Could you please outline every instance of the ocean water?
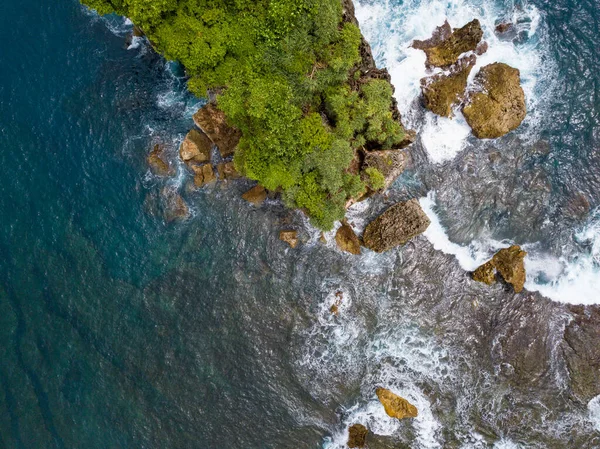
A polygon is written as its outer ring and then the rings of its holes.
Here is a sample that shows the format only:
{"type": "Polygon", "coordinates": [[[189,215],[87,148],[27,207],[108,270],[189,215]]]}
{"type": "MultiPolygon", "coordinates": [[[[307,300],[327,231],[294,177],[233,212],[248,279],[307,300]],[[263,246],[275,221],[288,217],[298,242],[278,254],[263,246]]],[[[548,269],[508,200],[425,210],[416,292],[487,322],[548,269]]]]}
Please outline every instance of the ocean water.
{"type": "Polygon", "coordinates": [[[372,444],[382,448],[600,448],[598,398],[586,404],[571,399],[557,350],[541,360],[544,382],[521,384],[505,374],[506,357],[498,345],[506,328],[489,326],[490,321],[511,325],[505,314],[524,301],[531,310],[519,323],[557,348],[568,311],[562,303],[599,303],[600,214],[599,104],[600,56],[596,41],[600,11],[598,2],[463,0],[358,1],[357,16],[380,64],[390,69],[404,120],[421,134],[411,151],[414,163],[386,198],[375,198],[351,208],[348,219],[360,229],[376,213],[396,199],[418,197],[434,222],[427,234],[399,250],[380,255],[366,251],[358,258],[336,251],[332,231],[325,246],[300,213],[285,210],[274,200],[255,210],[238,197],[248,187],[244,182],[198,191],[189,190],[190,178],[177,160],[177,148],[202,102],[186,93],[182,68],[155,55],[143,38],[128,39],[133,24],[121,17],[101,18],[73,1],[7,0],[0,4],[0,315],[0,448],[343,448],[349,425],[360,421],[381,437],[372,444]],[[412,39],[425,37],[446,18],[456,27],[477,16],[482,21],[491,50],[478,64],[500,59],[521,69],[530,113],[523,128],[495,142],[478,142],[469,137],[459,113],[453,121],[435,120],[418,105],[417,95],[424,57],[407,47],[412,39]],[[464,272],[512,240],[527,247],[530,294],[515,296],[500,286],[488,287],[471,282],[464,272]],[[396,422],[385,415],[373,392],[382,385],[413,401],[420,413],[416,420],[396,422]],[[166,187],[179,191],[193,212],[186,221],[166,223],[161,208],[161,190],[166,187]],[[146,155],[156,142],[164,145],[175,175],[157,179],[147,168],[146,155]],[[521,33],[511,42],[494,38],[493,25],[504,17],[516,22],[521,33]],[[278,240],[279,229],[297,228],[303,243],[294,251],[278,240]],[[343,298],[337,317],[328,311],[340,291],[343,298]],[[577,207],[583,195],[590,207],[577,207]]]}

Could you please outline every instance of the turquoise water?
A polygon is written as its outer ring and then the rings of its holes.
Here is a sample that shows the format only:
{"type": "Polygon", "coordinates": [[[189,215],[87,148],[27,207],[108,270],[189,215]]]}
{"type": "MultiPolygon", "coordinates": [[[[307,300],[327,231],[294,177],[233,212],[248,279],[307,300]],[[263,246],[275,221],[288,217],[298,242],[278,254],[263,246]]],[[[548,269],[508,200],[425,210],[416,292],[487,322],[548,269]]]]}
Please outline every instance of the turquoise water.
{"type": "MultiPolygon", "coordinates": [[[[253,210],[238,197],[245,184],[190,193],[182,167],[174,165],[178,175],[165,181],[149,173],[145,158],[154,143],[163,142],[174,157],[178,143],[192,125],[191,115],[202,103],[186,93],[181,68],[156,56],[144,42],[126,43],[131,26],[119,18],[101,19],[71,0],[55,1],[4,1],[0,6],[0,281],[0,448],[302,448],[335,447],[349,419],[363,418],[414,447],[442,447],[444,441],[470,442],[477,431],[490,447],[509,439],[535,445],[561,419],[569,426],[555,431],[559,442],[575,429],[588,447],[594,447],[594,428],[585,420],[586,408],[570,404],[566,419],[548,398],[548,422],[529,421],[525,430],[482,413],[496,398],[488,392],[504,389],[503,380],[488,378],[494,367],[474,353],[455,365],[453,351],[465,351],[459,332],[439,341],[440,326],[454,329],[463,317],[448,313],[448,324],[431,322],[435,305],[474,293],[483,301],[509,294],[467,285],[456,263],[421,240],[402,253],[353,259],[316,243],[319,234],[308,229],[302,217],[275,204],[253,210]],[[424,410],[415,428],[394,426],[372,408],[373,387],[392,384],[424,410]],[[167,184],[180,189],[194,216],[183,222],[166,224],[160,211],[159,191],[167,184]],[[305,245],[293,252],[276,238],[279,228],[298,228],[305,245]],[[338,289],[347,296],[346,317],[333,318],[326,310],[338,289]],[[420,284],[430,274],[428,265],[447,274],[445,284],[420,284]],[[447,403],[462,404],[457,418],[443,415],[447,403]],[[483,378],[492,386],[480,391],[483,378]]],[[[547,134],[554,151],[549,162],[558,189],[590,191],[592,207],[598,204],[596,163],[598,148],[598,51],[586,43],[597,32],[600,10],[590,3],[573,10],[553,2],[537,4],[561,38],[555,42],[568,97],[570,120],[561,127],[565,111],[556,103],[550,110],[557,116],[547,134]],[[583,147],[588,156],[574,156],[583,147]]],[[[397,195],[425,191],[420,183],[411,184],[407,178],[397,195]]],[[[530,410],[532,396],[515,398],[515,411],[530,410]]],[[[553,389],[538,396],[552,398],[553,389]]]]}

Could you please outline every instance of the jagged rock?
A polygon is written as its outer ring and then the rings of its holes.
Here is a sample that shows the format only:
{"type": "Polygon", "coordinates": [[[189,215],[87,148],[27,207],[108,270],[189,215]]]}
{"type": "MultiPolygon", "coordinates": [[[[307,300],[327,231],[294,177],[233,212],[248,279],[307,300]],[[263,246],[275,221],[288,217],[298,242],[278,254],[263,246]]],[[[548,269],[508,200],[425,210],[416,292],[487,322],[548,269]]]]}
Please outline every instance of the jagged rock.
{"type": "Polygon", "coordinates": [[[217,165],[217,170],[219,179],[224,180],[230,180],[239,178],[240,176],[238,172],[235,169],[233,161],[226,162],[222,162],[217,165]]]}
{"type": "Polygon", "coordinates": [[[211,164],[205,164],[203,165],[192,165],[191,167],[195,174],[194,179],[194,185],[197,187],[202,187],[213,183],[216,181],[216,177],[213,168],[211,164]]]}
{"type": "Polygon", "coordinates": [[[377,388],[376,393],[380,401],[383,405],[386,413],[391,417],[399,419],[408,418],[413,418],[418,416],[418,412],[417,408],[405,399],[384,388],[377,388]]]}
{"type": "Polygon", "coordinates": [[[476,55],[471,55],[461,59],[457,64],[451,67],[448,74],[438,74],[421,79],[421,85],[425,107],[440,116],[449,117],[453,116],[452,107],[458,104],[464,100],[468,77],[476,62],[476,55]]]}
{"type": "Polygon", "coordinates": [[[337,246],[343,251],[353,254],[357,255],[361,254],[360,242],[354,231],[351,226],[344,222],[341,227],[337,230],[335,238],[337,246]]]}
{"type": "Polygon", "coordinates": [[[520,71],[503,63],[493,63],[482,68],[475,78],[475,89],[469,92],[466,104],[463,108],[463,113],[475,136],[479,138],[496,138],[502,136],[518,127],[526,116],[526,108],[524,92],[520,84],[520,71]]]}
{"type": "Polygon", "coordinates": [[[365,447],[366,443],[366,438],[368,433],[368,429],[364,426],[360,424],[354,424],[348,428],[349,435],[347,444],[348,448],[361,448],[365,447]]]}
{"type": "Polygon", "coordinates": [[[208,136],[201,131],[192,128],[186,136],[180,147],[179,153],[181,158],[184,162],[196,162],[200,163],[209,161],[211,157],[211,149],[213,145],[212,141],[208,137],[208,136]]]}
{"type": "Polygon", "coordinates": [[[507,23],[502,23],[498,24],[495,28],[495,30],[498,34],[502,34],[505,33],[510,30],[513,26],[513,24],[509,22],[505,22],[507,23]]]}
{"type": "Polygon", "coordinates": [[[291,248],[295,248],[297,245],[299,241],[297,235],[297,231],[291,230],[284,230],[279,232],[279,239],[287,243],[288,243],[291,248]]]}
{"type": "Polygon", "coordinates": [[[134,25],[132,31],[132,35],[135,37],[142,37],[145,35],[142,29],[136,25],[134,25]]]}
{"type": "Polygon", "coordinates": [[[341,291],[337,291],[335,295],[335,299],[336,298],[334,302],[329,309],[332,314],[337,315],[338,315],[339,309],[342,303],[343,299],[343,292],[341,291]]]}
{"type": "Polygon", "coordinates": [[[479,20],[475,19],[460,28],[452,30],[447,21],[435,30],[431,38],[423,41],[415,40],[412,45],[415,48],[423,50],[426,54],[427,58],[426,63],[428,67],[434,66],[439,67],[448,67],[457,62],[460,54],[470,51],[475,51],[483,36],[479,20]]]}
{"type": "Polygon", "coordinates": [[[151,171],[155,174],[159,176],[167,176],[171,174],[171,170],[169,164],[164,160],[162,156],[164,149],[160,144],[156,144],[153,149],[147,157],[147,161],[150,167],[151,171]]]}
{"type": "Polygon", "coordinates": [[[161,191],[161,202],[165,221],[169,222],[186,219],[189,215],[189,208],[186,203],[176,189],[170,186],[166,186],[161,191]]]}
{"type": "Polygon", "coordinates": [[[513,245],[508,248],[501,249],[494,255],[492,259],[479,267],[473,274],[473,279],[491,285],[496,281],[495,272],[496,270],[506,282],[512,285],[516,293],[520,293],[523,289],[526,278],[526,274],[524,264],[524,257],[528,254],[517,245],[513,245]]]}
{"type": "Polygon", "coordinates": [[[322,244],[326,244],[327,242],[326,238],[323,232],[321,232],[319,239],[319,240],[322,244]]]}
{"type": "Polygon", "coordinates": [[[243,199],[257,206],[261,205],[267,197],[267,192],[264,187],[260,185],[256,185],[242,195],[243,199]]]}
{"type": "Polygon", "coordinates": [[[213,103],[209,103],[200,109],[194,114],[193,119],[196,125],[206,133],[206,134],[218,148],[223,158],[233,154],[241,137],[241,131],[227,124],[226,117],[224,113],[213,103]]]}
{"type": "Polygon", "coordinates": [[[402,150],[393,149],[391,150],[369,151],[364,151],[364,157],[361,169],[363,171],[368,168],[375,168],[384,176],[385,182],[383,190],[387,189],[404,170],[408,164],[409,158],[407,153],[402,150]]]}
{"type": "Polygon", "coordinates": [[[424,232],[430,224],[430,220],[423,211],[419,203],[415,198],[408,201],[397,203],[389,208],[381,215],[367,225],[363,235],[363,242],[366,247],[378,252],[383,252],[405,243],[412,238],[424,232]]]}

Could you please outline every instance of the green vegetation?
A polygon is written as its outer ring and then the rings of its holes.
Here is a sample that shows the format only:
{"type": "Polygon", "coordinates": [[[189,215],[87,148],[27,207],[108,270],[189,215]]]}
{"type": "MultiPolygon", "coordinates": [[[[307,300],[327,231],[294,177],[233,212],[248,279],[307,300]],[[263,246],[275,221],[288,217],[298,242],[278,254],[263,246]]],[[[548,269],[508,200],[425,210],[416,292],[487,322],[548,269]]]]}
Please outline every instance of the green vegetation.
{"type": "Polygon", "coordinates": [[[370,188],[374,190],[379,190],[384,188],[385,184],[385,178],[383,174],[376,168],[372,167],[367,167],[364,171],[368,177],[369,181],[368,182],[370,188]]]}
{"type": "Polygon", "coordinates": [[[205,96],[208,90],[218,90],[217,103],[232,124],[243,132],[235,158],[236,168],[244,175],[259,182],[270,190],[281,189],[286,205],[304,209],[316,226],[326,230],[344,216],[344,205],[348,199],[361,194],[365,188],[358,175],[347,172],[356,149],[368,144],[372,147],[389,148],[403,139],[404,130],[391,114],[391,86],[384,80],[362,78],[357,66],[359,62],[360,31],[355,25],[342,22],[341,0],[81,0],[101,14],[115,12],[128,17],[145,32],[154,46],[168,58],[180,61],[185,67],[189,76],[189,89],[198,96],[205,96]]]}

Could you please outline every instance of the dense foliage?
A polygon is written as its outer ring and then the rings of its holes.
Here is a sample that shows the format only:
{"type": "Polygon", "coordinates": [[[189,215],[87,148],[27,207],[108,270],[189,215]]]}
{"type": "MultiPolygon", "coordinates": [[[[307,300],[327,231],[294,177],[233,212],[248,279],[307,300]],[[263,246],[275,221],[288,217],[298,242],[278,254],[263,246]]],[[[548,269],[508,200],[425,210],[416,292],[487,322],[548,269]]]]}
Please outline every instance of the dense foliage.
{"type": "Polygon", "coordinates": [[[243,135],[234,159],[237,169],[247,177],[257,180],[269,190],[281,189],[286,205],[306,210],[314,224],[324,229],[331,228],[335,220],[343,218],[345,201],[364,192],[365,185],[358,176],[347,171],[357,149],[368,142],[387,149],[403,139],[404,129],[391,115],[391,86],[383,80],[365,80],[360,83],[361,73],[355,69],[359,60],[360,31],[355,25],[342,22],[341,0],[82,0],[101,14],[113,12],[129,17],[145,32],[155,47],[168,58],[180,61],[189,73],[189,89],[199,96],[205,96],[208,90],[218,90],[217,105],[224,111],[232,125],[241,129],[243,135]]]}

